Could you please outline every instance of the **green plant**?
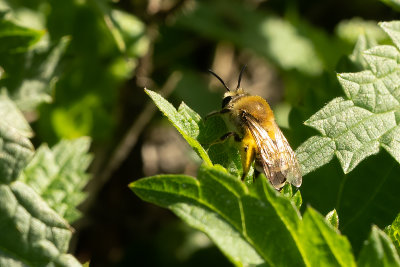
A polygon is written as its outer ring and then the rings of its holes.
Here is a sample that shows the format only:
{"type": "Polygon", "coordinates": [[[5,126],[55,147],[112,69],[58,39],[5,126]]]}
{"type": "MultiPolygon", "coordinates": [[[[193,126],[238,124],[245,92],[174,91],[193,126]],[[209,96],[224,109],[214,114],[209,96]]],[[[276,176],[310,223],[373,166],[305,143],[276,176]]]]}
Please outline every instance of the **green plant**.
{"type": "Polygon", "coordinates": [[[91,156],[87,153],[90,145],[90,138],[82,138],[69,141],[65,140],[50,148],[44,143],[36,151],[29,138],[33,136],[33,131],[22,112],[34,112],[38,105],[51,100],[52,86],[57,78],[57,66],[69,43],[69,38],[62,38],[59,42],[53,43],[47,41],[44,31],[34,30],[20,26],[11,19],[5,18],[7,11],[0,16],[0,66],[2,73],[0,80],[0,224],[0,266],[81,266],[79,262],[67,252],[73,229],[69,224],[81,216],[75,207],[87,196],[81,191],[90,177],[85,172],[91,160],[91,156]]]}
{"type": "MultiPolygon", "coordinates": [[[[170,209],[190,225],[206,233],[235,265],[320,266],[400,266],[400,258],[392,242],[398,245],[398,225],[397,220],[386,230],[389,236],[377,227],[363,224],[376,221],[377,210],[373,205],[378,203],[391,211],[384,218],[399,212],[396,175],[398,170],[399,154],[399,128],[398,124],[400,71],[399,65],[400,33],[400,22],[395,21],[378,24],[388,35],[392,44],[377,46],[375,42],[368,42],[368,37],[361,36],[350,59],[353,68],[359,68],[358,72],[337,74],[346,96],[335,98],[304,123],[318,130],[322,135],[312,136],[296,150],[304,175],[328,163],[336,156],[344,173],[336,196],[338,202],[330,207],[338,209],[329,213],[326,219],[311,207],[306,207],[301,216],[299,209],[300,190],[293,195],[291,187],[287,185],[281,194],[273,190],[264,177],[249,184],[240,182],[240,159],[235,144],[228,142],[209,147],[201,146],[215,140],[227,130],[218,118],[203,121],[199,115],[183,103],[176,109],[158,94],[146,89],[146,92],[182,135],[203,161],[196,178],[182,175],[160,175],[141,179],[131,184],[131,189],[142,199],[170,209]],[[393,159],[388,159],[388,155],[380,155],[375,164],[385,163],[386,169],[378,169],[372,160],[360,167],[356,168],[362,161],[379,152],[380,147],[384,148],[393,159]],[[363,195],[362,209],[350,216],[348,214],[364,189],[368,192],[370,186],[375,186],[371,194],[363,195]],[[340,217],[351,242],[336,229],[343,229],[339,224],[340,217]],[[365,228],[369,228],[370,236],[361,246],[360,240],[366,240],[365,228]],[[355,189],[355,181],[360,182],[355,189]]],[[[321,198],[320,189],[315,193],[321,198]]],[[[322,168],[323,173],[329,170],[322,168]]]]}
{"type": "MultiPolygon", "coordinates": [[[[143,199],[170,209],[190,225],[205,232],[235,265],[285,265],[399,266],[399,193],[400,183],[398,75],[400,27],[398,22],[378,23],[357,18],[341,21],[336,15],[318,24],[321,4],[303,1],[301,7],[297,1],[125,1],[91,0],[59,1],[0,0],[0,266],[77,266],[91,254],[93,266],[98,262],[108,265],[199,265],[221,257],[202,233],[160,215],[169,214],[144,203],[133,205],[116,192],[126,192],[126,179],[140,175],[139,145],[132,152],[135,161],[131,168],[119,167],[136,141],[151,144],[151,138],[140,133],[153,111],[150,105],[143,108],[145,95],[141,89],[144,85],[171,93],[171,100],[186,99],[177,110],[157,93],[147,90],[148,94],[187,141],[203,163],[195,177],[184,175],[159,175],[132,182],[131,189],[143,199]],[[295,191],[287,184],[279,194],[262,176],[253,183],[240,181],[241,164],[237,145],[230,139],[218,144],[209,145],[228,130],[219,116],[204,121],[197,113],[204,115],[220,105],[220,95],[206,92],[207,83],[200,73],[210,66],[224,66],[226,75],[245,62],[249,65],[243,84],[282,92],[285,102],[274,107],[274,101],[282,97],[279,93],[270,101],[279,124],[298,155],[304,172],[303,186],[295,191]],[[85,171],[93,158],[88,152],[92,139],[96,158],[92,166],[95,178],[88,188],[90,199],[82,209],[101,207],[101,212],[87,212],[84,226],[78,223],[75,231],[71,226],[82,216],[77,208],[87,196],[83,189],[90,177],[85,171]],[[87,243],[86,237],[99,230],[102,223],[107,223],[107,233],[97,234],[87,243]],[[105,238],[110,232],[124,237],[114,243],[105,238]],[[134,223],[139,220],[149,222],[153,217],[160,221],[155,232],[152,223],[134,223]],[[79,238],[76,246],[68,247],[74,232],[79,238]],[[146,227],[152,228],[152,239],[142,230],[146,227]],[[181,81],[171,74],[177,71],[182,73],[181,81]],[[137,216],[137,209],[145,211],[145,216],[137,216]]],[[[347,7],[371,18],[387,18],[386,10],[376,11],[372,6],[379,7],[374,0],[338,5],[332,12],[349,15],[347,7]]],[[[399,0],[381,0],[399,11],[399,0]]]]}

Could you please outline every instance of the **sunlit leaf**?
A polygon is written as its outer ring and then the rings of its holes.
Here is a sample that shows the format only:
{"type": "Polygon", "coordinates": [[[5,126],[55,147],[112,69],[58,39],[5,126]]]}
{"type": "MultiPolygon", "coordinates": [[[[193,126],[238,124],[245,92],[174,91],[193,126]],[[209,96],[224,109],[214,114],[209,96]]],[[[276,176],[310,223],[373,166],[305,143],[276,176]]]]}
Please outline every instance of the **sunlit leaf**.
{"type": "Polygon", "coordinates": [[[10,21],[0,18],[0,54],[8,52],[8,53],[23,52],[27,50],[34,44],[38,42],[45,32],[26,28],[18,25],[10,21]]]}
{"type": "Polygon", "coordinates": [[[0,160],[0,183],[4,184],[9,183],[15,180],[18,176],[21,170],[24,168],[31,158],[33,154],[33,146],[27,138],[20,135],[19,131],[3,122],[0,122],[0,151],[1,155],[0,160]]]}
{"type": "Polygon", "coordinates": [[[341,38],[349,42],[355,43],[358,40],[359,36],[367,36],[368,38],[376,40],[377,42],[381,42],[382,40],[387,39],[387,35],[385,35],[384,31],[378,26],[376,21],[372,21],[364,20],[360,18],[356,17],[349,20],[343,20],[337,25],[335,30],[337,35],[341,38]]]}
{"type": "Polygon", "coordinates": [[[33,159],[24,170],[19,179],[27,184],[48,203],[48,205],[69,222],[73,221],[80,217],[80,213],[76,208],[86,197],[82,190],[89,180],[89,175],[85,172],[91,161],[91,157],[87,153],[90,144],[90,140],[86,138],[82,138],[71,141],[63,141],[59,143],[50,150],[46,145],[42,145],[37,151],[33,159]]]}
{"type": "Polygon", "coordinates": [[[2,91],[4,92],[0,92],[0,117],[2,118],[2,122],[7,124],[9,126],[14,128],[18,130],[21,135],[28,137],[32,137],[33,133],[31,128],[23,115],[12,100],[7,95],[6,91],[2,91]]]}
{"type": "Polygon", "coordinates": [[[392,223],[392,224],[385,228],[385,233],[389,236],[396,248],[398,253],[400,252],[400,214],[399,214],[392,223]]]}
{"type": "Polygon", "coordinates": [[[36,49],[38,50],[31,50],[25,53],[10,57],[7,57],[7,61],[3,66],[6,77],[0,81],[0,86],[4,86],[9,93],[10,98],[14,100],[18,107],[22,110],[32,110],[38,105],[43,102],[49,102],[52,100],[51,93],[58,76],[57,69],[58,64],[69,42],[69,38],[63,38],[59,43],[49,47],[48,50],[36,49]]]}
{"type": "Polygon", "coordinates": [[[398,0],[381,0],[381,2],[382,2],[393,8],[395,10],[399,12],[400,10],[400,1],[398,0]]]}
{"type": "Polygon", "coordinates": [[[131,14],[117,10],[111,10],[109,16],[110,14],[110,20],[116,24],[114,24],[116,28],[112,30],[113,34],[117,40],[123,41],[125,43],[120,47],[123,47],[128,56],[136,58],[142,56],[147,52],[149,45],[149,40],[144,31],[145,25],[136,17],[131,14]],[[122,36],[118,37],[118,33],[116,31],[122,36]]]}
{"type": "Polygon", "coordinates": [[[54,85],[57,80],[58,76],[56,69],[61,58],[64,53],[69,42],[69,38],[63,38],[60,42],[52,47],[43,55],[38,56],[37,62],[34,59],[32,65],[26,65],[25,69],[27,72],[24,79],[20,84],[18,88],[14,90],[12,97],[16,102],[17,105],[23,110],[30,110],[34,108],[39,104],[43,102],[51,102],[51,95],[54,85]]]}
{"type": "MultiPolygon", "coordinates": [[[[223,165],[228,167],[230,174],[218,165],[212,167],[204,165],[199,172],[197,178],[180,175],[162,175],[140,179],[131,185],[132,190],[142,199],[170,209],[190,225],[206,233],[232,262],[238,265],[255,265],[355,266],[354,257],[347,239],[340,235],[337,229],[339,220],[335,210],[325,218],[311,208],[307,208],[302,218],[295,206],[301,206],[301,196],[299,191],[294,194],[290,185],[286,185],[280,194],[273,189],[265,177],[261,176],[248,186],[240,180],[229,159],[235,152],[227,150],[236,146],[226,140],[210,147],[208,153],[215,147],[220,156],[223,165]],[[278,238],[281,245],[277,247],[271,244],[278,238]],[[241,253],[245,251],[246,257],[241,253]]],[[[305,167],[312,169],[318,164],[330,162],[334,154],[341,156],[349,169],[360,162],[363,156],[377,152],[376,147],[363,144],[357,138],[369,144],[379,143],[382,134],[396,126],[395,112],[391,110],[375,113],[344,98],[337,98],[308,120],[307,124],[320,131],[325,136],[315,136],[307,141],[309,150],[301,148],[297,152],[301,163],[308,162],[308,167],[303,163],[303,171],[308,171],[305,167]],[[347,163],[344,156],[346,149],[354,153],[354,158],[347,163]]],[[[358,168],[370,175],[381,178],[377,186],[375,180],[360,182],[363,175],[357,174],[357,179],[346,179],[341,172],[338,176],[340,185],[335,180],[337,188],[326,184],[326,191],[313,191],[318,203],[322,193],[327,199],[332,191],[333,196],[330,207],[337,205],[343,212],[342,228],[348,233],[356,233],[351,238],[357,237],[356,245],[363,237],[364,229],[371,226],[362,224],[363,219],[370,221],[369,209],[374,210],[376,205],[382,208],[381,203],[387,202],[385,198],[393,198],[392,191],[386,190],[388,181],[396,171],[389,168],[368,170],[358,168]],[[360,196],[351,192],[355,184],[362,187],[367,193],[360,196]],[[353,203],[363,204],[361,208],[353,203]]],[[[156,94],[155,102],[165,106],[160,108],[170,119],[177,128],[182,127],[191,135],[197,138],[207,132],[199,116],[183,103],[178,111],[164,99],[156,94]]],[[[397,256],[389,254],[379,252],[379,240],[373,240],[374,253],[383,255],[378,262],[383,265],[386,259],[397,256]]],[[[384,214],[383,220],[391,214],[384,214]]],[[[214,135],[214,131],[209,131],[210,135],[214,135]]]]}
{"type": "Polygon", "coordinates": [[[366,241],[357,261],[357,266],[400,266],[400,259],[397,253],[395,248],[391,242],[389,237],[385,233],[375,226],[373,226],[369,239],[366,241]]]}
{"type": "Polygon", "coordinates": [[[349,58],[354,64],[358,65],[359,69],[358,70],[366,69],[368,68],[368,64],[364,56],[363,52],[377,45],[377,41],[374,39],[366,35],[362,34],[363,35],[359,35],[357,42],[356,41],[355,47],[352,53],[349,57],[349,58]]]}
{"type": "Polygon", "coordinates": [[[1,200],[0,205],[1,228],[2,234],[0,237],[0,263],[14,262],[24,263],[30,266],[42,266],[50,264],[65,266],[80,266],[79,262],[70,255],[67,254],[68,245],[71,235],[71,229],[69,225],[50,208],[47,205],[35,192],[23,183],[18,181],[8,185],[4,184],[0,185],[0,196],[1,200]]]}
{"type": "Polygon", "coordinates": [[[45,25],[52,40],[58,40],[64,36],[70,36],[71,40],[62,63],[62,74],[56,84],[54,102],[50,105],[40,105],[41,118],[38,122],[38,132],[48,143],[53,144],[62,139],[70,139],[90,135],[94,141],[106,142],[111,136],[116,125],[115,115],[120,106],[118,101],[123,84],[133,77],[140,57],[146,53],[149,46],[149,40],[146,25],[137,17],[128,12],[124,12],[108,1],[95,1],[84,3],[72,1],[59,2],[55,1],[47,1],[46,4],[50,10],[42,20],[45,25]]]}
{"type": "Polygon", "coordinates": [[[186,13],[177,20],[178,26],[194,30],[207,37],[219,40],[229,41],[241,47],[252,50],[262,56],[272,60],[283,69],[288,70],[295,69],[308,75],[315,75],[322,73],[323,61],[316,51],[312,38],[313,34],[317,35],[320,42],[324,37],[322,33],[318,34],[316,30],[312,33],[306,30],[297,28],[298,26],[271,14],[265,14],[261,11],[250,9],[245,6],[232,2],[220,1],[222,2],[216,2],[211,6],[205,2],[198,2],[195,7],[190,13],[186,13]]]}
{"type": "Polygon", "coordinates": [[[288,266],[292,265],[301,266],[314,266],[318,263],[327,266],[355,266],[349,244],[345,238],[337,233],[325,220],[322,216],[308,207],[302,221],[299,213],[290,200],[276,192],[264,177],[255,181],[250,190],[240,181],[219,168],[211,168],[203,166],[200,170],[197,178],[179,175],[171,175],[157,176],[141,179],[131,184],[132,190],[143,199],[170,209],[190,225],[207,233],[210,237],[231,260],[238,265],[257,264],[288,266]],[[276,246],[277,239],[280,245],[276,246]]]}
{"type": "Polygon", "coordinates": [[[24,265],[35,266],[55,265],[64,266],[80,266],[79,262],[70,255],[67,254],[68,244],[72,233],[71,228],[65,220],[61,217],[44,202],[36,192],[23,182],[15,180],[31,158],[33,153],[33,147],[28,139],[20,134],[17,129],[9,126],[6,123],[0,122],[0,172],[0,230],[2,234],[0,236],[0,266],[20,266],[24,265]]]}
{"type": "Polygon", "coordinates": [[[334,141],[330,137],[313,136],[300,146],[296,151],[298,159],[301,164],[302,170],[303,175],[304,175],[321,166],[329,162],[333,157],[336,146],[334,141]]]}
{"type": "Polygon", "coordinates": [[[335,209],[331,211],[326,215],[326,219],[334,228],[338,229],[339,227],[339,218],[336,210],[335,209]]]}
{"type": "Polygon", "coordinates": [[[292,201],[298,209],[300,209],[302,204],[302,197],[299,189],[295,191],[297,192],[293,193],[293,189],[291,184],[288,183],[284,185],[284,186],[281,190],[281,194],[283,195],[292,201]]]}
{"type": "Polygon", "coordinates": [[[192,110],[188,110],[188,108],[186,105],[182,105],[179,112],[167,101],[163,97],[156,93],[152,91],[145,89],[146,93],[150,96],[157,106],[163,113],[172,123],[189,144],[196,152],[208,165],[212,165],[211,161],[206,152],[197,139],[199,135],[199,128],[198,124],[200,117],[196,116],[192,110]]]}
{"type": "MultiPolygon", "coordinates": [[[[341,98],[334,99],[304,123],[316,129],[321,133],[323,138],[328,138],[334,142],[334,146],[331,146],[345,173],[352,171],[359,163],[369,156],[379,152],[380,146],[385,149],[400,163],[400,158],[398,150],[399,128],[397,111],[400,107],[400,91],[398,85],[400,81],[400,68],[397,62],[400,55],[397,47],[386,45],[372,47],[364,52],[364,59],[368,65],[368,69],[355,73],[342,73],[337,76],[344,90],[347,99],[341,98]]],[[[324,156],[320,153],[320,147],[326,152],[326,146],[315,145],[311,138],[298,148],[299,152],[307,151],[305,157],[300,156],[300,162],[307,173],[329,162],[330,157],[324,156]],[[322,161],[314,160],[310,164],[308,155],[316,155],[321,156],[322,161]]],[[[398,47],[400,40],[400,22],[395,22],[379,24],[398,47]]]]}

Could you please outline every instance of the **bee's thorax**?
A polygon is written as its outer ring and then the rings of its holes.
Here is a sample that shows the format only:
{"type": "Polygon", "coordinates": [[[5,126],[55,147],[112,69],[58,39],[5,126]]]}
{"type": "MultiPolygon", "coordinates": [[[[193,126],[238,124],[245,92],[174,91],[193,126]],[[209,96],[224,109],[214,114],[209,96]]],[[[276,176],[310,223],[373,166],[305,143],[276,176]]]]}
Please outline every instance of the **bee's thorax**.
{"type": "Polygon", "coordinates": [[[258,96],[252,96],[246,95],[248,96],[241,96],[235,99],[232,99],[228,106],[229,110],[230,109],[233,116],[239,116],[244,112],[250,115],[262,124],[267,121],[274,121],[273,113],[269,105],[262,97],[258,96]]]}

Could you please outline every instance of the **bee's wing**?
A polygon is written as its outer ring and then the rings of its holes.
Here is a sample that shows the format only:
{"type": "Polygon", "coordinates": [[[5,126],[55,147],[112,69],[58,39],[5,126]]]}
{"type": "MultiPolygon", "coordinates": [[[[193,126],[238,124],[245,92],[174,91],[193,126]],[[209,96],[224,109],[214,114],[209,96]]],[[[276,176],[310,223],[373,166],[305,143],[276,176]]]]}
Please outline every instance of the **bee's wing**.
{"type": "Polygon", "coordinates": [[[300,187],[302,183],[302,178],[300,166],[298,162],[295,154],[288,142],[279,128],[275,122],[275,140],[278,150],[280,154],[281,162],[281,166],[287,166],[288,168],[286,173],[286,177],[287,181],[297,187],[300,187]]]}
{"type": "Polygon", "coordinates": [[[260,160],[264,171],[271,183],[276,189],[280,189],[284,184],[286,180],[287,180],[298,188],[301,184],[302,179],[298,162],[293,151],[277,125],[274,125],[275,137],[275,143],[270,137],[267,131],[248,113],[245,117],[250,131],[256,141],[259,152],[260,160]]]}

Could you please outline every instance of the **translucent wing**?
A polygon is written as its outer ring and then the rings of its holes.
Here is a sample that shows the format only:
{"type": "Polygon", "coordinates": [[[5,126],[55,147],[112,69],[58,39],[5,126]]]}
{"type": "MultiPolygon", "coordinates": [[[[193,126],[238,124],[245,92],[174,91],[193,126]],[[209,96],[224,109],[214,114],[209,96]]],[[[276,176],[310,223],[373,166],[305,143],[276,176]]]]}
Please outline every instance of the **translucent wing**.
{"type": "Polygon", "coordinates": [[[287,181],[297,187],[300,187],[302,183],[302,178],[300,166],[298,162],[295,154],[288,142],[279,128],[275,122],[275,140],[280,156],[281,162],[280,166],[287,166],[286,177],[287,181]]]}
{"type": "Polygon", "coordinates": [[[289,145],[286,139],[278,127],[274,122],[275,141],[271,139],[266,129],[263,128],[251,115],[246,113],[245,115],[246,123],[257,144],[258,150],[257,161],[261,164],[264,171],[271,183],[276,189],[280,189],[285,183],[287,181],[297,187],[301,186],[302,178],[299,166],[295,154],[289,145]]]}

